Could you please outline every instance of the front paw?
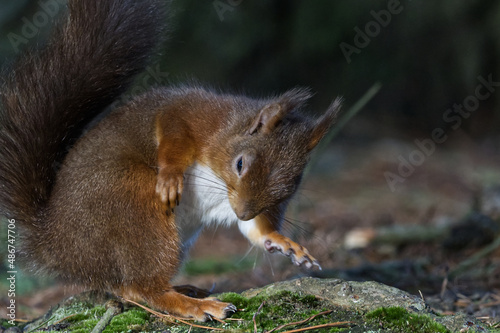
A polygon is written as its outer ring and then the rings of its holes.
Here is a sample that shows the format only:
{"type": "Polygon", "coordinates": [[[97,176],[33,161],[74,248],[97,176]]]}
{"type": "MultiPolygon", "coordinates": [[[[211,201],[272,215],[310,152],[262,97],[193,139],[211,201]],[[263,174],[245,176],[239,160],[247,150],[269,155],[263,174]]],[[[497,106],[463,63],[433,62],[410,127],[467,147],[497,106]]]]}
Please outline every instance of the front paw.
{"type": "Polygon", "coordinates": [[[173,211],[174,207],[178,205],[181,199],[183,188],[183,172],[173,172],[164,168],[159,171],[157,178],[156,192],[160,197],[162,202],[166,203],[168,209],[173,211]]]}
{"type": "Polygon", "coordinates": [[[299,266],[304,265],[307,269],[311,269],[315,266],[320,270],[322,269],[317,259],[312,256],[307,249],[286,237],[274,232],[268,236],[264,243],[265,249],[271,253],[277,251],[286,256],[290,258],[295,265],[299,266]]]}

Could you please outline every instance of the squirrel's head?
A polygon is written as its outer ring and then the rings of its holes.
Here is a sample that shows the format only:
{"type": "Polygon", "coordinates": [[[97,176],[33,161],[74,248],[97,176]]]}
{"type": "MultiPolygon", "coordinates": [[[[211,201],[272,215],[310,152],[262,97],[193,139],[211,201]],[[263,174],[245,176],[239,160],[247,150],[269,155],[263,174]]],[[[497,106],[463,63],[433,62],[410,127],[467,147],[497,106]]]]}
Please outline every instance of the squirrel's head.
{"type": "Polygon", "coordinates": [[[334,122],[341,103],[341,99],[336,99],[321,117],[315,119],[305,116],[299,112],[301,107],[311,96],[308,90],[302,89],[293,89],[276,98],[265,101],[250,101],[246,100],[237,106],[248,110],[234,110],[249,115],[243,122],[238,115],[219,139],[226,141],[219,146],[219,150],[224,150],[223,154],[217,153],[221,157],[217,162],[220,175],[226,183],[229,201],[238,218],[242,220],[250,220],[267,209],[289,200],[296,191],[301,181],[302,175],[312,150],[320,141],[334,122]]]}

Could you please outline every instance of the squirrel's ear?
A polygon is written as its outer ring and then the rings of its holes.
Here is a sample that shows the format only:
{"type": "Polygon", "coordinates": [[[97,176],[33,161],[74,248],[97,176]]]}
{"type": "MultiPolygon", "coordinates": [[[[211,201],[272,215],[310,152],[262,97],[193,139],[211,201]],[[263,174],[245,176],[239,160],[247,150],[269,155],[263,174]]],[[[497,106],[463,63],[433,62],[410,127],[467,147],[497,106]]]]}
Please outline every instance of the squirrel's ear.
{"type": "Polygon", "coordinates": [[[304,104],[312,95],[308,89],[300,88],[296,88],[288,91],[281,95],[273,102],[262,108],[247,133],[251,135],[259,131],[263,133],[270,133],[285,116],[290,112],[304,104]]]}
{"type": "Polygon", "coordinates": [[[282,108],[280,104],[273,103],[275,104],[268,104],[261,110],[248,131],[248,134],[252,135],[258,131],[260,131],[265,134],[270,133],[283,118],[286,114],[286,109],[282,108]]]}
{"type": "Polygon", "coordinates": [[[311,134],[309,144],[309,149],[312,150],[320,141],[328,131],[335,121],[337,117],[339,111],[343,100],[341,97],[337,97],[332,103],[327,110],[324,115],[323,115],[318,119],[314,122],[313,128],[311,134]]]}

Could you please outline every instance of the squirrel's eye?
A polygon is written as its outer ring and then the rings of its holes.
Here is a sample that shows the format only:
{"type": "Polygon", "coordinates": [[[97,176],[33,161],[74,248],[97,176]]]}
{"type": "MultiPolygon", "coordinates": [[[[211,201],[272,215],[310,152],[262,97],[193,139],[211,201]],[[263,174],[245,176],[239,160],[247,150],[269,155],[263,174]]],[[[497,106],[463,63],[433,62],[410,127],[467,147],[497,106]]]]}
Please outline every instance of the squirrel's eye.
{"type": "Polygon", "coordinates": [[[242,174],[241,173],[243,166],[243,162],[242,157],[241,157],[237,159],[236,164],[236,169],[238,173],[238,174],[242,174]]]}

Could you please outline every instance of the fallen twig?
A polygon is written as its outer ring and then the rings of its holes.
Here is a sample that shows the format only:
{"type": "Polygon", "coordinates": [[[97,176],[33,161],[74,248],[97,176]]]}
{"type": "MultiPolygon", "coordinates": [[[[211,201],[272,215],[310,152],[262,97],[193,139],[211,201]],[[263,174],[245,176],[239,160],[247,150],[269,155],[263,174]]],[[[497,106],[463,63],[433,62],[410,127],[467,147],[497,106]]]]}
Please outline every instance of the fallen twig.
{"type": "Polygon", "coordinates": [[[50,318],[44,321],[36,327],[32,329],[30,329],[26,332],[31,332],[37,330],[49,322],[54,318],[53,314],[50,318]]]}
{"type": "Polygon", "coordinates": [[[224,329],[199,325],[187,322],[188,319],[182,319],[178,317],[174,316],[170,314],[165,314],[158,312],[138,303],[124,298],[122,298],[123,300],[140,307],[149,312],[161,318],[165,319],[170,323],[178,325],[180,323],[178,323],[173,320],[176,320],[182,323],[191,327],[201,328],[204,329],[209,330],[224,331],[224,329]]]}
{"type": "Polygon", "coordinates": [[[447,287],[449,280],[448,282],[448,277],[446,276],[443,280],[441,287],[440,298],[443,299],[444,299],[444,296],[447,289],[447,287]]]}
{"type": "Polygon", "coordinates": [[[425,300],[423,295],[421,291],[422,290],[418,290],[418,291],[423,302],[425,303],[425,300]]]}
{"type": "Polygon", "coordinates": [[[348,321],[343,321],[345,322],[340,322],[330,323],[313,326],[282,332],[283,333],[291,333],[302,332],[310,330],[323,328],[332,327],[351,327],[356,322],[348,321]]]}
{"type": "Polygon", "coordinates": [[[260,312],[265,303],[265,301],[263,301],[256,312],[254,314],[252,318],[254,326],[254,333],[257,333],[257,330],[256,317],[260,312]]]}
{"type": "Polygon", "coordinates": [[[481,309],[489,307],[491,307],[495,306],[500,305],[500,301],[497,300],[497,301],[488,302],[483,304],[480,304],[479,306],[481,309]]]}
{"type": "Polygon", "coordinates": [[[79,314],[77,313],[70,315],[59,320],[53,323],[52,325],[56,325],[68,319],[77,315],[79,314]]]}
{"type": "Polygon", "coordinates": [[[476,265],[479,260],[488,255],[498,248],[500,245],[500,237],[497,237],[493,242],[483,248],[467,259],[463,261],[450,271],[449,276],[450,279],[457,277],[460,274],[472,267],[476,265]]]}
{"type": "Polygon", "coordinates": [[[372,85],[358,101],[347,110],[334,127],[327,133],[318,146],[314,155],[305,170],[304,175],[308,174],[314,164],[318,161],[319,157],[324,153],[329,144],[332,140],[340,131],[360,110],[364,108],[369,101],[378,93],[382,86],[380,82],[376,82],[376,83],[372,85]]]}
{"type": "Polygon", "coordinates": [[[277,330],[282,329],[289,326],[293,326],[305,323],[312,320],[318,316],[328,314],[332,312],[334,310],[329,310],[322,312],[305,319],[301,321],[290,323],[284,324],[273,329],[267,332],[267,333],[271,333],[277,330]]]}
{"type": "Polygon", "coordinates": [[[123,311],[123,304],[115,300],[111,300],[113,301],[108,301],[106,304],[107,310],[98,322],[94,328],[93,327],[92,333],[100,333],[105,330],[105,329],[109,324],[113,318],[115,316],[123,311]]]}
{"type": "Polygon", "coordinates": [[[16,322],[22,323],[26,323],[30,321],[31,320],[23,319],[19,319],[17,318],[13,320],[16,322]]]}

